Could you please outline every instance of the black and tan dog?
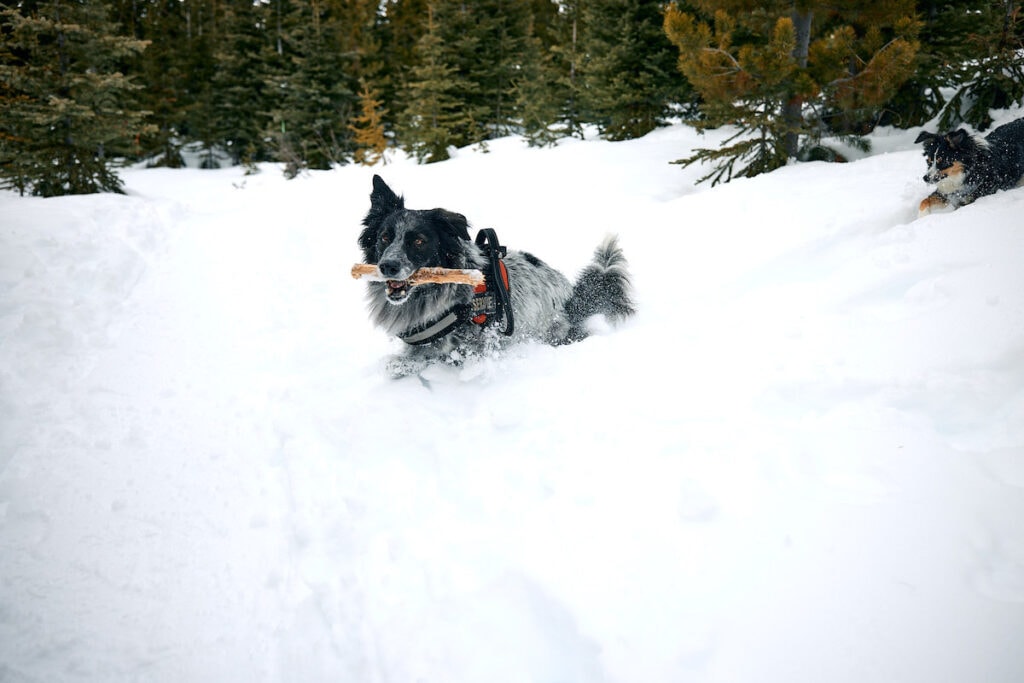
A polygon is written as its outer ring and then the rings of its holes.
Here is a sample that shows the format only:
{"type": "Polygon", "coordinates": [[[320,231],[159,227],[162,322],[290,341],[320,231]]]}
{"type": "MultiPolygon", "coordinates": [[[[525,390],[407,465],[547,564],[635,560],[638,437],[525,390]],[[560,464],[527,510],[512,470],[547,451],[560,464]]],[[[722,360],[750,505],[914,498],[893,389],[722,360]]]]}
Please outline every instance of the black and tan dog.
{"type": "Polygon", "coordinates": [[[970,203],[982,196],[1018,186],[1024,178],[1024,118],[997,128],[984,138],[961,129],[942,135],[922,132],[914,142],[924,144],[924,151],[929,167],[924,179],[927,183],[935,185],[935,191],[919,204],[919,215],[923,216],[933,211],[948,207],[956,208],[970,203]]]}

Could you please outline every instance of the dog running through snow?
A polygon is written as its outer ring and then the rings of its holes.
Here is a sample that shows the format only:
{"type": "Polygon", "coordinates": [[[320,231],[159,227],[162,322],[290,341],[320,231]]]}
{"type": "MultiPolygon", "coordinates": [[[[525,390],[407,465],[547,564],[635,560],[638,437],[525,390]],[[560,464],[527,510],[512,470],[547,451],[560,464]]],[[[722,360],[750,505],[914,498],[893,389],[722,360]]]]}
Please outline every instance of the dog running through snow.
{"type": "Polygon", "coordinates": [[[457,366],[470,357],[494,351],[510,343],[533,340],[556,346],[581,340],[588,335],[587,321],[600,314],[613,326],[636,313],[627,263],[615,236],[608,236],[595,250],[593,260],[581,272],[575,283],[530,253],[509,249],[503,258],[511,315],[469,316],[456,313],[472,309],[478,293],[468,284],[424,284],[412,287],[407,280],[421,267],[487,270],[492,264],[487,248],[470,239],[468,220],[461,214],[441,208],[425,210],[406,209],[402,196],[397,195],[380,176],[373,176],[370,204],[358,242],[366,263],[376,265],[384,281],[367,281],[370,318],[374,324],[405,342],[404,351],[388,361],[387,370],[394,378],[415,374],[437,361],[457,366]],[[509,317],[514,317],[514,330],[508,337],[502,332],[508,330],[509,317]]]}
{"type": "Polygon", "coordinates": [[[916,138],[915,143],[923,143],[924,152],[928,165],[925,182],[934,185],[936,189],[919,204],[919,217],[949,207],[954,209],[972,202],[982,196],[1018,186],[1024,181],[1024,118],[995,128],[988,136],[973,135],[963,128],[941,135],[924,131],[916,138]]]}

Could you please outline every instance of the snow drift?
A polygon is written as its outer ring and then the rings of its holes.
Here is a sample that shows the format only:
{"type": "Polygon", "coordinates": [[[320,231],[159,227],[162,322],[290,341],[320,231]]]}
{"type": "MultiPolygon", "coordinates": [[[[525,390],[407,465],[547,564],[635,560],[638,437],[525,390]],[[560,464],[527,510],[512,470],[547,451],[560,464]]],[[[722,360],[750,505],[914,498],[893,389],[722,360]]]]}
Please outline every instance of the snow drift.
{"type": "Polygon", "coordinates": [[[970,681],[1017,683],[1024,673],[1024,268],[1024,190],[1001,192],[955,212],[916,219],[924,163],[909,131],[879,132],[871,155],[846,165],[803,164],[715,188],[691,184],[703,172],[666,163],[715,142],[677,125],[627,143],[569,140],[539,151],[512,137],[428,167],[399,158],[378,169],[347,167],[286,182],[272,166],[262,172],[134,169],[124,174],[129,195],[37,199],[0,196],[0,681],[297,681],[552,683],[970,681]],[[529,345],[466,366],[393,382],[383,375],[383,358],[399,347],[367,322],[361,285],[348,277],[374,171],[418,208],[448,207],[573,275],[605,232],[619,232],[635,278],[640,314],[624,329],[559,349],[529,345]]]}

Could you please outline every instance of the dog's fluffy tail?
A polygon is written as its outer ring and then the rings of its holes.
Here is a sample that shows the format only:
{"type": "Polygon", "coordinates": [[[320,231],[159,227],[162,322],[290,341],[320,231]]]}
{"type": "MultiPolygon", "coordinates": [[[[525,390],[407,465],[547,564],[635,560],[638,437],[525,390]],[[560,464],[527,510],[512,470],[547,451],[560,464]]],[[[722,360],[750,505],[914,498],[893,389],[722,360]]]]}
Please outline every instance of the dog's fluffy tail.
{"type": "Polygon", "coordinates": [[[587,336],[586,321],[594,315],[604,315],[610,324],[616,324],[636,313],[632,295],[632,286],[627,262],[619,245],[617,236],[609,234],[595,250],[593,260],[579,275],[565,308],[571,327],[568,341],[577,341],[587,336]]]}

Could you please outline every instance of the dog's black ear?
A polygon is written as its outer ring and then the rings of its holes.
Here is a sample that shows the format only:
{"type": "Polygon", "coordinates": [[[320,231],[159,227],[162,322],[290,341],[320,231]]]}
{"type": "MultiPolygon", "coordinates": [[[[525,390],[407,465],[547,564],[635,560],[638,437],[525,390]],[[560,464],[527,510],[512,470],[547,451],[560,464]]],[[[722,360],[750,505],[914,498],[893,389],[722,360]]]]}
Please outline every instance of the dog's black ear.
{"type": "Polygon", "coordinates": [[[956,148],[960,147],[965,143],[968,138],[969,134],[966,130],[961,128],[947,135],[946,138],[951,147],[956,148]]]}
{"type": "Polygon", "coordinates": [[[461,214],[438,208],[431,211],[433,215],[451,236],[468,241],[470,239],[468,229],[468,220],[461,214]]]}
{"type": "Polygon", "coordinates": [[[441,262],[444,267],[455,268],[465,267],[465,243],[469,241],[468,220],[461,214],[438,208],[428,212],[434,223],[437,227],[440,244],[441,262]]]}
{"type": "Polygon", "coordinates": [[[371,206],[363,221],[364,229],[359,236],[358,243],[364,252],[365,262],[370,263],[374,262],[378,234],[384,218],[398,210],[404,209],[404,199],[396,194],[392,190],[379,175],[374,175],[372,181],[373,188],[370,196],[371,206]]]}
{"type": "Polygon", "coordinates": [[[926,131],[922,131],[917,137],[914,141],[914,145],[920,143],[930,140],[932,140],[937,137],[937,135],[926,131]]]}
{"type": "Polygon", "coordinates": [[[396,194],[379,175],[374,175],[372,181],[373,188],[370,196],[371,206],[364,223],[368,225],[379,222],[385,217],[393,212],[404,208],[404,199],[396,194]]]}

